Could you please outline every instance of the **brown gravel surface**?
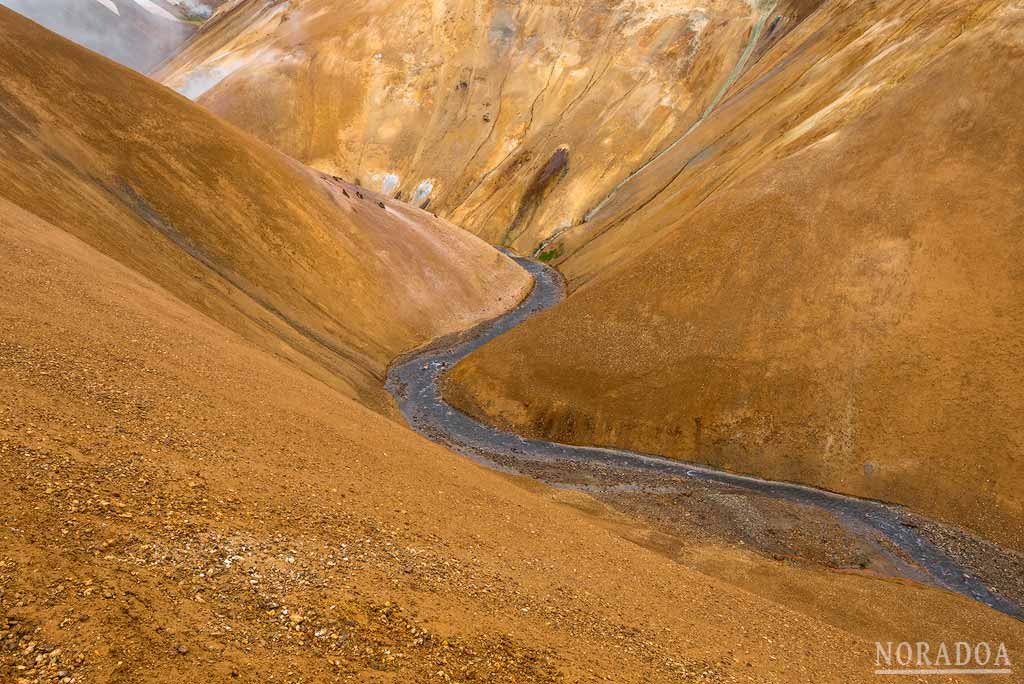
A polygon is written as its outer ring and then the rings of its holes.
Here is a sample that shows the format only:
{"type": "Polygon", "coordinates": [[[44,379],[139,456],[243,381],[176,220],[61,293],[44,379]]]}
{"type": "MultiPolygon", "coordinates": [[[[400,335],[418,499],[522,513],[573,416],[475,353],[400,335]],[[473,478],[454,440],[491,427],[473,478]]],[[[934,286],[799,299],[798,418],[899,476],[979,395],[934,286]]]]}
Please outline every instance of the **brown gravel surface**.
{"type": "Polygon", "coordinates": [[[401,241],[394,211],[349,219],[335,192],[177,98],[62,42],[33,43],[44,35],[0,9],[0,63],[5,67],[0,198],[0,683],[161,682],[840,682],[873,681],[874,640],[1005,640],[1014,655],[1024,649],[1020,623],[942,591],[773,562],[711,543],[700,547],[700,566],[666,557],[644,540],[657,531],[618,515],[584,493],[555,491],[488,471],[421,438],[355,399],[384,393],[369,380],[388,354],[480,315],[498,305],[487,283],[470,284],[441,265],[412,271],[396,245],[425,228],[409,218],[401,241]],[[254,305],[253,293],[274,302],[311,334],[331,329],[336,349],[370,349],[368,368],[341,354],[334,365],[306,355],[316,345],[254,305]],[[244,277],[245,289],[209,275],[134,197],[139,196],[216,260],[223,273],[244,277]],[[447,312],[440,330],[416,325],[433,317],[394,294],[419,283],[436,290],[434,306],[447,312]],[[376,246],[340,254],[335,240],[376,246]],[[99,181],[127,178],[136,195],[99,181]]]}
{"type": "Polygon", "coordinates": [[[566,681],[570,682],[869,681],[875,638],[964,638],[1002,640],[1019,649],[1021,624],[950,594],[896,583],[794,568],[708,545],[703,565],[720,568],[726,582],[688,568],[636,542],[643,529],[615,519],[583,493],[555,492],[492,473],[420,438],[203,316],[158,286],[40,220],[5,203],[0,232],[0,408],[0,611],[1,677],[11,681],[113,681],[566,681]]]}
{"type": "Polygon", "coordinates": [[[687,546],[701,546],[710,543],[721,543],[752,549],[777,560],[813,563],[839,569],[864,569],[872,563],[876,550],[847,530],[832,514],[817,508],[752,493],[734,487],[662,474],[562,462],[532,463],[516,462],[518,471],[559,487],[569,487],[586,492],[615,509],[643,520],[650,525],[670,533],[687,546]]]}

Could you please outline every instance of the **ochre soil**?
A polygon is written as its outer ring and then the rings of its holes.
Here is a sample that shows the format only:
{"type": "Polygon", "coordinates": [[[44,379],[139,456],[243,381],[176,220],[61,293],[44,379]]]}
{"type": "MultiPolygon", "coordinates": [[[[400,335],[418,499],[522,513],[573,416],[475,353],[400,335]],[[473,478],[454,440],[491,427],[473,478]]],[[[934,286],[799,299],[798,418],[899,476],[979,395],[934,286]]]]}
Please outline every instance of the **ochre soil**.
{"type": "Polygon", "coordinates": [[[642,541],[648,532],[583,494],[556,491],[488,471],[427,441],[390,419],[376,375],[401,350],[504,309],[527,287],[520,272],[473,238],[375,197],[356,203],[355,188],[319,178],[168,92],[0,10],[0,109],[5,133],[0,142],[0,682],[467,682],[868,682],[873,678],[875,640],[1005,641],[1013,654],[1024,648],[1021,624],[956,595],[902,583],[789,566],[708,544],[700,565],[722,578],[694,570],[642,541]]]}
{"type": "Polygon", "coordinates": [[[1024,191],[1023,82],[1018,77],[1024,21],[1019,3],[832,3],[776,44],[742,80],[714,118],[678,150],[677,166],[659,162],[607,207],[608,214],[569,237],[561,267],[575,289],[566,301],[476,352],[449,374],[446,391],[450,402],[475,416],[523,434],[578,444],[621,447],[903,504],[1014,549],[1024,549],[1024,368],[1019,361],[1024,345],[1024,191]],[[831,87],[849,96],[811,118],[799,113],[815,111],[831,87]],[[896,31],[903,41],[875,47],[880,32],[896,31]],[[672,181],[689,153],[694,166],[672,181]]]}
{"type": "Polygon", "coordinates": [[[390,399],[381,386],[386,365],[393,357],[437,336],[462,329],[500,313],[527,291],[531,281],[515,264],[477,238],[432,215],[366,192],[360,200],[352,187],[327,180],[158,84],[51,34],[4,8],[0,12],[0,195],[148,277],[215,320],[380,411],[390,410],[390,399]]]}
{"type": "Polygon", "coordinates": [[[40,219],[5,202],[0,212],[0,493],[0,669],[0,681],[53,681],[59,671],[79,682],[339,681],[370,682],[484,681],[489,682],[840,682],[873,681],[875,640],[1000,640],[1017,654],[1024,645],[1022,624],[960,597],[908,584],[792,567],[712,544],[702,549],[699,565],[724,577],[719,579],[672,561],[644,531],[583,494],[557,492],[488,471],[410,432],[205,316],[158,285],[40,219]]]}
{"type": "MultiPolygon", "coordinates": [[[[530,251],[555,228],[574,224],[613,186],[692,125],[727,80],[746,45],[758,16],[748,0],[647,0],[620,2],[453,0],[444,3],[304,0],[269,5],[265,0],[244,0],[224,9],[155,76],[174,88],[211,85],[196,101],[292,157],[319,168],[410,199],[429,182],[429,207],[489,241],[530,251]],[[564,157],[569,173],[541,181],[546,164],[564,157]]],[[[821,0],[785,0],[779,12],[792,13],[821,0]]],[[[778,23],[777,34],[782,36],[793,23],[778,23]]]]}

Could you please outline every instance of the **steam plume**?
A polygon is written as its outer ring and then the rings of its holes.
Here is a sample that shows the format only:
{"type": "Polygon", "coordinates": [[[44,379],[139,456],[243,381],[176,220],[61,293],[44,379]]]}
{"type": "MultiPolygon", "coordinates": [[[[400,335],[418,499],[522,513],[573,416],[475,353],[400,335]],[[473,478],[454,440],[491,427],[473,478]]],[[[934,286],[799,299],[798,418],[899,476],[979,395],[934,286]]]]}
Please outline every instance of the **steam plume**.
{"type": "MultiPolygon", "coordinates": [[[[133,0],[0,0],[0,4],[13,10],[81,45],[141,72],[148,72],[164,60],[196,30],[191,24],[177,20],[160,2],[150,0],[140,3],[133,0]]],[[[210,8],[198,0],[172,0],[170,7],[179,6],[187,16],[198,18],[209,17],[210,8]]]]}

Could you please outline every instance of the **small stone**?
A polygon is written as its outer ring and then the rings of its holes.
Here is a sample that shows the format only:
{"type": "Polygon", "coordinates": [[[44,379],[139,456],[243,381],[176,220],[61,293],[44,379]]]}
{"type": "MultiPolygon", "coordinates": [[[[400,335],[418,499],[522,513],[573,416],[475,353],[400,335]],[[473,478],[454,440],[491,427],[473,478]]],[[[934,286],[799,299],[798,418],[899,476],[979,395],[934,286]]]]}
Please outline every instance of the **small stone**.
{"type": "Polygon", "coordinates": [[[185,645],[181,644],[177,644],[175,648],[176,652],[181,655],[184,655],[188,653],[188,649],[185,645]]]}

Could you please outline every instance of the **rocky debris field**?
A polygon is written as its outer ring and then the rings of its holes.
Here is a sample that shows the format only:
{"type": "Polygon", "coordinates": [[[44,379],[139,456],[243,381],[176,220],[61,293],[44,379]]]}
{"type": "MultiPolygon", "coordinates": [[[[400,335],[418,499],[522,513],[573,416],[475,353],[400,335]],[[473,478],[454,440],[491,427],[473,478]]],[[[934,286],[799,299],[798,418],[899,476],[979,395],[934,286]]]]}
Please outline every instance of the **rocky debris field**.
{"type": "MultiPolygon", "coordinates": [[[[818,564],[778,562],[709,538],[678,553],[661,543],[674,523],[608,512],[600,494],[552,490],[531,479],[498,474],[446,450],[311,377],[284,355],[276,356],[237,335],[155,284],[44,222],[11,227],[0,212],[0,309],[0,681],[43,683],[340,682],[615,682],[619,684],[869,681],[875,638],[999,638],[1016,650],[1023,642],[1018,622],[948,592],[823,570],[818,564]]],[[[757,518],[738,503],[735,528],[761,539],[757,518]]],[[[802,542],[787,532],[783,552],[799,553],[802,542]]],[[[820,520],[813,534],[829,535],[828,520],[820,520]]]]}
{"type": "Polygon", "coordinates": [[[854,535],[831,514],[820,509],[752,493],[734,487],[663,474],[567,461],[548,463],[509,462],[519,471],[558,487],[567,487],[584,491],[617,510],[653,526],[678,540],[677,552],[684,553],[686,548],[715,543],[750,549],[778,561],[816,564],[835,569],[863,570],[875,563],[885,564],[874,546],[859,536],[854,535]]]}

